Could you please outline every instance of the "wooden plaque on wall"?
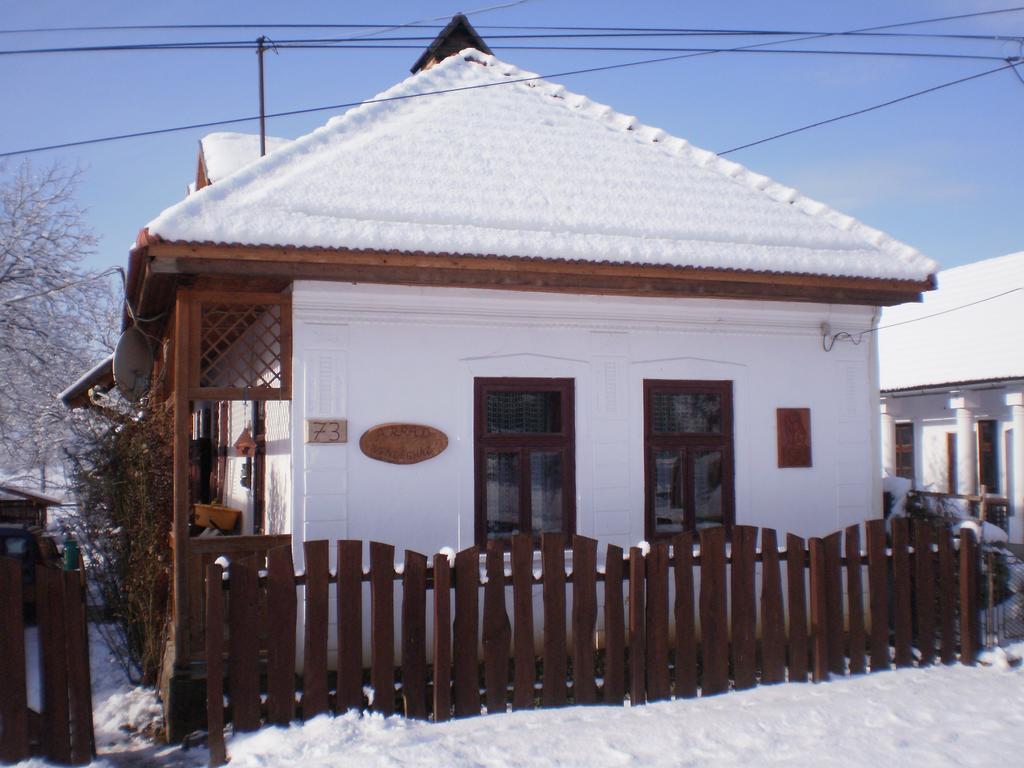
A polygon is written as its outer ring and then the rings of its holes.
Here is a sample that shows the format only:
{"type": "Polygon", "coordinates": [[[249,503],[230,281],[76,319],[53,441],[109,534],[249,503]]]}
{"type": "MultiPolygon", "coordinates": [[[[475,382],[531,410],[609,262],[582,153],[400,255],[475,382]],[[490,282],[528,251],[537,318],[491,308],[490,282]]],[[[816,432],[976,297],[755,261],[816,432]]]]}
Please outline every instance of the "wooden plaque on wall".
{"type": "Polygon", "coordinates": [[[439,430],[430,426],[402,423],[392,423],[372,427],[363,434],[359,442],[361,451],[367,456],[377,460],[395,464],[413,464],[428,460],[440,454],[447,448],[448,440],[447,435],[439,430]]]}
{"type": "Polygon", "coordinates": [[[777,427],[778,467],[782,468],[797,467],[812,467],[810,413],[810,408],[777,408],[777,427]]]}

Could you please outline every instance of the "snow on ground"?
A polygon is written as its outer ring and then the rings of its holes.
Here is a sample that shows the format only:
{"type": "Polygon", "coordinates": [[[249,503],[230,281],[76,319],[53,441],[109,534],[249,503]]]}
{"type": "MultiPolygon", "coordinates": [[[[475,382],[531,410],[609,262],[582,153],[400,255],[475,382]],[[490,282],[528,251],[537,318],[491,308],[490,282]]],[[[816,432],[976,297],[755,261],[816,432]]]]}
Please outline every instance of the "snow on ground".
{"type": "Polygon", "coordinates": [[[618,766],[741,765],[778,763],[821,766],[904,765],[974,765],[1013,764],[1019,759],[1021,730],[1024,726],[1024,672],[995,659],[993,667],[976,669],[961,667],[898,671],[816,685],[780,685],[701,700],[668,702],[633,708],[596,707],[514,713],[434,725],[370,716],[320,717],[304,725],[235,737],[228,744],[232,767],[296,764],[311,766],[618,766]]]}
{"type": "MultiPolygon", "coordinates": [[[[921,766],[1018,764],[1024,720],[1024,670],[1017,660],[1024,652],[1024,644],[984,654],[979,668],[958,666],[903,670],[840,680],[826,684],[778,685],[704,699],[658,703],[640,707],[580,707],[476,717],[439,725],[352,713],[336,718],[322,716],[304,724],[236,736],[227,740],[232,767],[295,765],[311,768],[335,766],[589,766],[690,766],[770,764],[829,766],[894,765],[921,766]]],[[[99,757],[93,766],[200,766],[207,760],[206,750],[156,746],[122,729],[125,723],[141,724],[159,713],[152,691],[130,687],[103,652],[97,653],[94,635],[93,666],[99,757]]]]}

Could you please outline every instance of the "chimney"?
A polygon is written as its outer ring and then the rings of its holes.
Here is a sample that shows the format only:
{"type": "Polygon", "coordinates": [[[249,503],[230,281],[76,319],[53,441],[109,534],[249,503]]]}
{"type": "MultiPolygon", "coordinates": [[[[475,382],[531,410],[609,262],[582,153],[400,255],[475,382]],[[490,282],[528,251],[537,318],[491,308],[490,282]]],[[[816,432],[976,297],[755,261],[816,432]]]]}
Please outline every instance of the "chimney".
{"type": "Polygon", "coordinates": [[[464,14],[459,13],[455,15],[423,53],[411,68],[412,74],[427,69],[466,48],[474,48],[486,54],[492,54],[491,50],[472,26],[464,14]]]}

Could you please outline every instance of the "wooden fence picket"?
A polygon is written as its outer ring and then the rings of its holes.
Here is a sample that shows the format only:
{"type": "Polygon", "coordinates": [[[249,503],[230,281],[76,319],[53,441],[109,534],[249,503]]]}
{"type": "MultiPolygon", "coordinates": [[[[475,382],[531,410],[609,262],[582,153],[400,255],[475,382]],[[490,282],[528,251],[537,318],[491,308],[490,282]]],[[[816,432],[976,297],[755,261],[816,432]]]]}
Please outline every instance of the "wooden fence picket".
{"type": "Polygon", "coordinates": [[[66,647],[69,675],[69,697],[71,724],[71,765],[88,765],[95,754],[91,697],[91,677],[83,579],[82,573],[75,571],[66,571],[61,574],[64,581],[66,637],[66,647]]]}
{"type": "Polygon", "coordinates": [[[478,622],[479,555],[476,546],[457,552],[455,564],[455,610],[453,647],[459,649],[453,660],[454,684],[454,713],[457,718],[480,714],[480,697],[478,679],[478,622]]]}
{"type": "Polygon", "coordinates": [[[426,631],[426,583],[427,559],[425,555],[406,549],[402,579],[401,636],[402,660],[402,690],[405,717],[415,719],[427,719],[426,631]]]}
{"type": "Polygon", "coordinates": [[[369,542],[371,602],[371,666],[370,681],[374,691],[373,710],[387,716],[395,712],[394,649],[395,645],[394,622],[394,561],[395,547],[379,542],[369,542]]]}
{"type": "Polygon", "coordinates": [[[66,630],[64,620],[64,586],[60,570],[39,565],[36,569],[38,636],[40,645],[42,665],[42,702],[41,735],[44,755],[52,762],[66,764],[70,762],[71,748],[69,724],[68,673],[66,650],[66,630]]]}
{"type": "Polygon", "coordinates": [[[929,521],[915,520],[913,532],[914,538],[914,589],[917,625],[917,644],[920,654],[919,665],[924,666],[932,664],[935,658],[935,618],[934,559],[932,550],[933,526],[929,521]]]}
{"type": "Polygon", "coordinates": [[[669,550],[667,542],[655,542],[647,553],[645,566],[647,598],[646,603],[646,697],[649,702],[667,699],[671,696],[671,682],[669,664],[669,590],[668,586],[669,550]]]}
{"type": "Polygon", "coordinates": [[[788,625],[788,678],[790,682],[805,682],[808,676],[809,666],[809,653],[808,620],[805,581],[805,570],[807,566],[807,555],[804,539],[792,534],[786,534],[788,625]]]}
{"type": "Polygon", "coordinates": [[[939,561],[939,578],[938,582],[940,610],[939,614],[940,634],[940,657],[943,664],[953,664],[956,659],[956,567],[951,528],[947,525],[939,527],[937,534],[939,561]]]}
{"type": "MultiPolygon", "coordinates": [[[[224,617],[223,604],[223,568],[218,564],[214,563],[207,566],[206,574],[205,649],[207,668],[207,719],[209,762],[210,767],[226,765],[227,761],[224,733],[224,721],[223,686],[224,681],[223,658],[224,645],[223,638],[224,617]]],[[[288,587],[294,593],[293,581],[289,579],[288,587]]]]}
{"type": "Polygon", "coordinates": [[[534,704],[534,685],[536,674],[533,610],[533,546],[532,537],[528,534],[517,534],[512,538],[511,549],[511,557],[513,588],[514,638],[514,663],[513,708],[517,709],[532,708],[534,704]]]}
{"type": "Polygon", "coordinates": [[[603,691],[603,701],[608,704],[622,704],[625,696],[625,625],[623,595],[623,550],[618,546],[609,544],[606,552],[604,590],[605,664],[603,691]]]}
{"type": "Polygon", "coordinates": [[[846,656],[844,630],[844,617],[842,567],[842,532],[836,532],[823,539],[825,558],[826,634],[827,638],[829,671],[833,674],[843,676],[846,671],[846,656]]]}
{"type": "Polygon", "coordinates": [[[697,649],[695,627],[693,569],[693,550],[694,538],[692,532],[686,532],[677,535],[673,540],[673,564],[675,587],[674,619],[675,623],[675,671],[676,675],[675,696],[682,698],[694,698],[697,694],[697,649]]]}
{"type": "Polygon", "coordinates": [[[731,571],[731,649],[734,687],[738,690],[754,687],[757,683],[756,670],[756,634],[755,569],[758,528],[737,524],[732,530],[731,571]]]}
{"type": "Polygon", "coordinates": [[[597,611],[596,567],[597,540],[577,535],[573,537],[572,548],[573,583],[572,590],[573,686],[575,704],[593,704],[597,702],[597,695],[594,664],[595,660],[594,645],[597,611]]]}
{"type": "Polygon", "coordinates": [[[706,696],[728,691],[729,685],[728,668],[729,664],[728,645],[725,540],[725,529],[721,527],[701,529],[700,536],[701,574],[700,589],[700,642],[702,658],[702,676],[701,695],[706,696]]]}
{"type": "Polygon", "coordinates": [[[306,721],[328,710],[327,667],[327,643],[329,587],[329,546],[326,540],[303,542],[306,576],[305,593],[304,647],[302,713],[306,721]]]}
{"type": "Polygon", "coordinates": [[[565,576],[565,539],[562,533],[544,533],[541,538],[541,548],[543,581],[544,623],[542,700],[543,707],[557,707],[567,704],[567,666],[565,576]]]}
{"type": "Polygon", "coordinates": [[[963,526],[960,530],[960,618],[961,662],[970,666],[975,665],[980,642],[979,601],[979,561],[977,541],[973,531],[963,526]]]}
{"type": "Polygon", "coordinates": [[[451,676],[452,671],[451,654],[452,647],[451,598],[451,565],[447,555],[440,552],[433,557],[433,627],[434,631],[433,660],[433,715],[435,723],[450,720],[452,699],[451,676]]]}
{"type": "Polygon", "coordinates": [[[22,571],[20,563],[12,558],[0,556],[0,629],[0,688],[0,720],[4,725],[0,730],[0,762],[11,763],[18,762],[30,756],[28,721],[25,636],[23,620],[23,592],[22,571]]]}
{"type": "Polygon", "coordinates": [[[865,660],[865,628],[860,539],[860,525],[851,525],[845,531],[846,580],[848,601],[848,629],[849,639],[848,646],[849,670],[851,674],[861,674],[866,671],[865,660]]]}
{"type": "Polygon", "coordinates": [[[909,520],[905,518],[891,519],[892,531],[893,595],[894,618],[895,628],[894,662],[897,667],[907,667],[912,665],[913,657],[911,648],[912,638],[911,562],[908,550],[909,538],[909,520]]]}
{"type": "Polygon", "coordinates": [[[870,664],[871,672],[878,672],[890,668],[888,563],[886,540],[886,520],[871,520],[865,524],[868,559],[870,627],[870,664]]]}
{"type": "Polygon", "coordinates": [[[361,709],[363,702],[362,684],[363,680],[362,599],[362,543],[357,540],[338,540],[337,545],[336,602],[337,640],[337,676],[336,711],[342,713],[350,709],[361,709]]]}
{"type": "Polygon", "coordinates": [[[810,635],[812,678],[815,683],[830,680],[829,664],[827,574],[826,549],[825,541],[820,538],[811,538],[808,543],[809,547],[809,581],[810,635]]]}
{"type": "Polygon", "coordinates": [[[629,652],[629,693],[631,706],[646,703],[646,629],[645,606],[645,559],[640,547],[631,547],[629,551],[629,616],[628,620],[629,652]]]}
{"type": "Polygon", "coordinates": [[[506,609],[504,574],[504,548],[501,539],[488,542],[486,553],[486,570],[487,582],[484,588],[484,600],[482,638],[484,658],[485,701],[488,714],[505,712],[508,682],[511,628],[506,609]]]}
{"type": "MultiPolygon", "coordinates": [[[[267,593],[268,613],[267,700],[267,722],[279,725],[288,725],[295,717],[295,681],[297,598],[294,586],[294,568],[290,546],[281,546],[269,550],[267,555],[268,565],[267,593]]],[[[322,671],[326,678],[326,668],[322,671]]]]}
{"type": "Polygon", "coordinates": [[[254,557],[237,557],[229,564],[229,658],[228,669],[234,727],[237,732],[259,729],[261,717],[259,657],[259,624],[258,615],[259,591],[257,565],[254,557]]]}
{"type": "Polygon", "coordinates": [[[786,642],[785,619],[782,596],[782,590],[776,530],[766,528],[761,530],[762,572],[762,582],[760,610],[762,631],[761,676],[761,684],[783,683],[786,678],[786,642]]]}

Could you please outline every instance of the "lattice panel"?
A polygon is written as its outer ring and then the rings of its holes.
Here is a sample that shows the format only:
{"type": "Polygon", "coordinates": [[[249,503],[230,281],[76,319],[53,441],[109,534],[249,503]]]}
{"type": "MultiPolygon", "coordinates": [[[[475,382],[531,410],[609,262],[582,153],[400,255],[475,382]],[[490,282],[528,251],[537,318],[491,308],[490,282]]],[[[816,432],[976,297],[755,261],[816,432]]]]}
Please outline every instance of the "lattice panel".
{"type": "Polygon", "coordinates": [[[286,388],[285,375],[287,361],[285,345],[286,333],[281,303],[207,303],[203,302],[199,314],[200,322],[198,372],[198,386],[203,388],[247,390],[255,394],[268,389],[281,390],[286,388]]]}

